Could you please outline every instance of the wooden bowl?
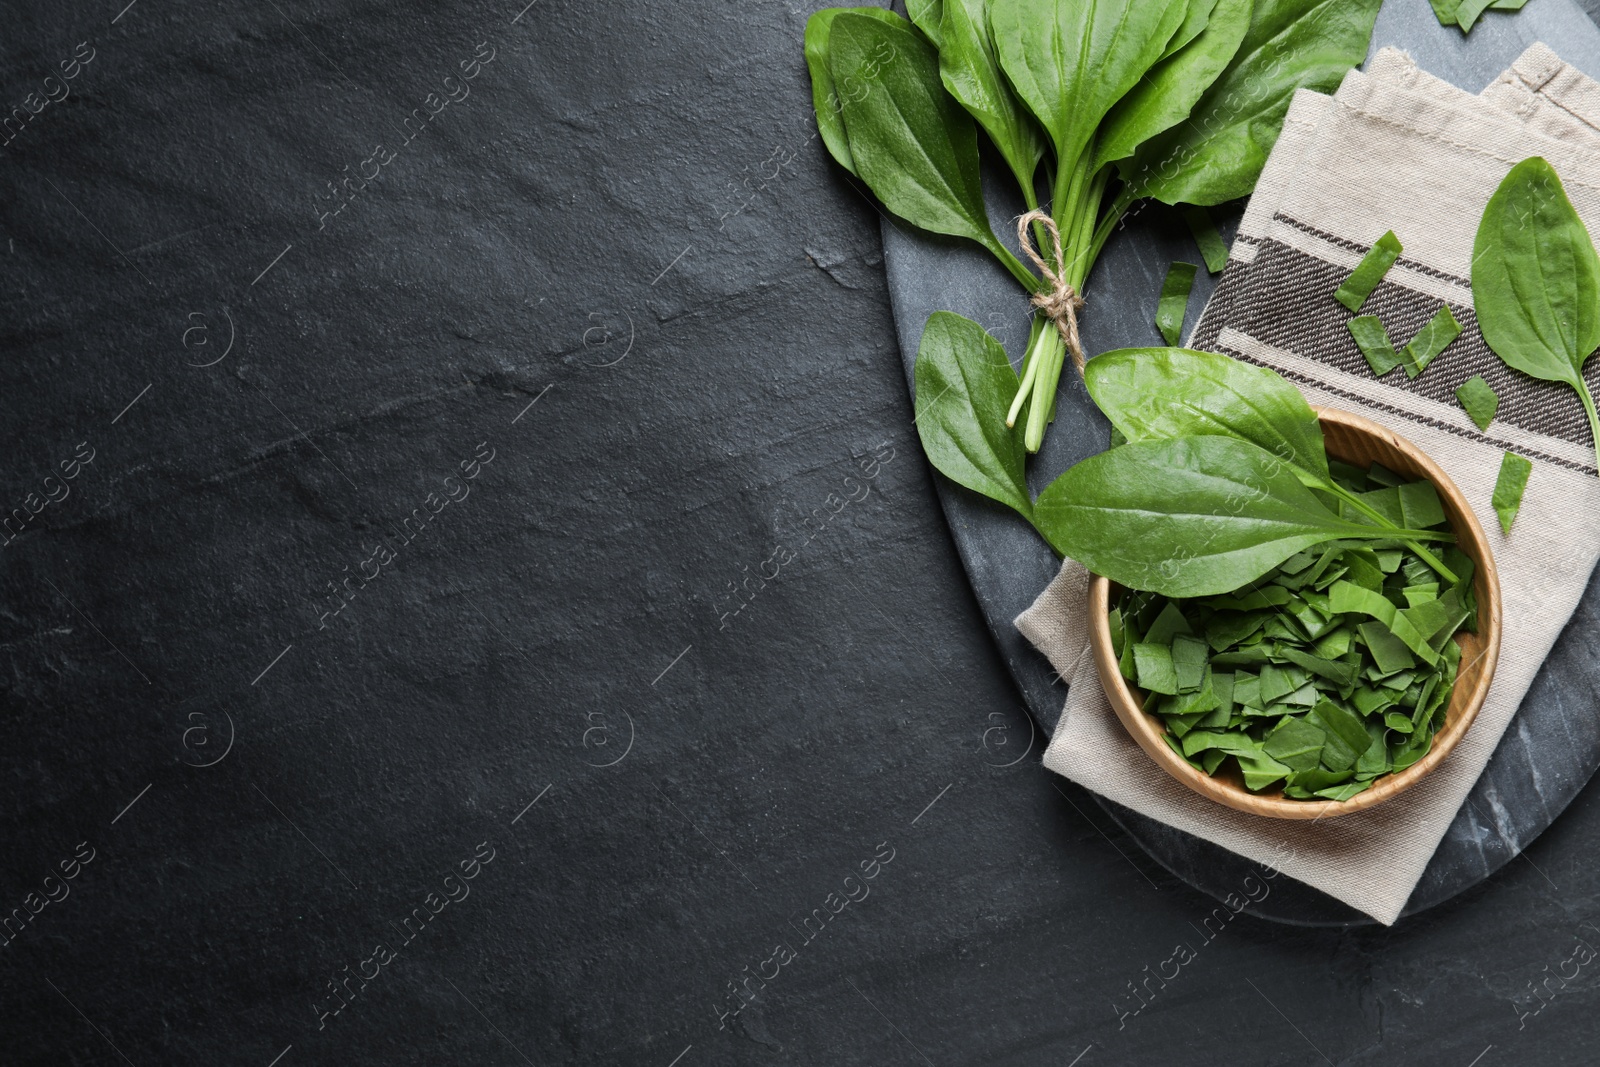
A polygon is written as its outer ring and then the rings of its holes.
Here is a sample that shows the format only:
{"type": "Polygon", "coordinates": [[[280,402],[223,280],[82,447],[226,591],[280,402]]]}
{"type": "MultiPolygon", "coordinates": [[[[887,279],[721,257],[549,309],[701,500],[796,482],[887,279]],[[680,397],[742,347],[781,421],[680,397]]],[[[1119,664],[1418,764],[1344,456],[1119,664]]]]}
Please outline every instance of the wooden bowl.
{"type": "Polygon", "coordinates": [[[1502,621],[1498,576],[1489,545],[1467,501],[1446,474],[1416,446],[1366,418],[1338,410],[1316,408],[1329,456],[1362,468],[1376,462],[1409,479],[1427,478],[1435,485],[1460,549],[1477,564],[1473,581],[1478,607],[1478,632],[1455,635],[1463,653],[1457,679],[1442,725],[1428,754],[1407,769],[1378,778],[1369,788],[1345,802],[1296,800],[1282,796],[1282,788],[1255,793],[1246,788],[1236,764],[1230,758],[1214,777],[1204,774],[1170,749],[1162,736],[1166,731],[1161,719],[1143,712],[1143,694],[1130,686],[1121,673],[1113,650],[1108,615],[1113,599],[1122,592],[1104,577],[1093,576],[1090,585],[1091,640],[1098,672],[1109,701],[1127,730],[1157,764],[1194,791],[1236,810],[1273,818],[1307,820],[1335,817],[1371,808],[1408,789],[1446,759],[1470,727],[1489,689],[1499,653],[1502,621]]]}

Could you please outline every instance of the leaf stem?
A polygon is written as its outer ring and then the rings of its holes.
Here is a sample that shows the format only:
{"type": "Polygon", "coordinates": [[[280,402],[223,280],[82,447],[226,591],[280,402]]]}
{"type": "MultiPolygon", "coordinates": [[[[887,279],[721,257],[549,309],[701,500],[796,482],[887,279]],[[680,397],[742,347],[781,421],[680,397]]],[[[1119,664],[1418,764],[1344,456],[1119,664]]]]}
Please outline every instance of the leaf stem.
{"type": "Polygon", "coordinates": [[[1088,267],[1085,271],[1085,280],[1107,241],[1129,209],[1138,199],[1129,185],[1124,185],[1097,226],[1091,239],[1088,261],[1088,267]]]}
{"type": "Polygon", "coordinates": [[[1093,236],[1097,228],[1096,222],[1100,206],[1110,175],[1110,166],[1105,166],[1087,184],[1078,215],[1077,224],[1069,239],[1068,283],[1077,291],[1081,292],[1094,261],[1093,236]]]}
{"type": "Polygon", "coordinates": [[[1033,385],[1024,440],[1026,451],[1036,454],[1042,445],[1044,430],[1053,406],[1054,394],[1058,385],[1065,354],[1065,346],[1059,331],[1051,324],[1047,323],[1040,333],[1036,349],[1036,362],[1041,368],[1033,385]]]}
{"type": "Polygon", "coordinates": [[[1047,283],[1033,273],[1006,247],[996,238],[993,244],[987,245],[989,249],[1018,282],[1031,292],[1041,292],[1047,288],[1047,283]]]}
{"type": "MultiPolygon", "coordinates": [[[[1330,479],[1324,486],[1366,516],[1374,520],[1380,528],[1399,531],[1398,527],[1385,516],[1361,500],[1353,493],[1330,479]]],[[[1411,549],[1442,577],[1453,585],[1459,582],[1459,577],[1432,553],[1414,540],[1407,540],[1407,547],[1411,549]]]]}
{"type": "Polygon", "coordinates": [[[1039,337],[1043,335],[1042,331],[1036,331],[1030,341],[1029,348],[1025,357],[1023,371],[1018,390],[1009,410],[1005,422],[1008,428],[1014,427],[1022,407],[1036,387],[1040,357],[1039,337]]]}
{"type": "Polygon", "coordinates": [[[1586,411],[1596,452],[1597,469],[1600,469],[1600,417],[1597,417],[1596,405],[1590,392],[1580,373],[1574,380],[1586,411]]]}

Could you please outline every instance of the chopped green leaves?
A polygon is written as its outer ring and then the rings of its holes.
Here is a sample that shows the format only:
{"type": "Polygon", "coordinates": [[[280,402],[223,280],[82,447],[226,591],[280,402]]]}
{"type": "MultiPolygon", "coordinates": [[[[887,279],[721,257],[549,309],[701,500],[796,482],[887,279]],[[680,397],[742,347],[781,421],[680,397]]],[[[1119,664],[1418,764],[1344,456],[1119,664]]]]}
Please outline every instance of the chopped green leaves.
{"type": "Polygon", "coordinates": [[[1380,237],[1334,294],[1335,299],[1352,312],[1358,312],[1364,302],[1381,281],[1403,250],[1401,243],[1390,230],[1380,237]]]}
{"type": "Polygon", "coordinates": [[[1402,358],[1397,354],[1380,318],[1371,314],[1350,319],[1347,326],[1361,353],[1365,357],[1375,376],[1381,377],[1402,363],[1402,358]]]}
{"type": "Polygon", "coordinates": [[[1186,223],[1195,239],[1209,273],[1216,274],[1226,266],[1229,254],[1228,247],[1221,237],[1209,211],[1205,207],[1187,206],[1182,212],[1186,223]]]}
{"type": "Polygon", "coordinates": [[[1156,325],[1169,345],[1174,346],[1179,343],[1182,328],[1197,269],[1196,265],[1183,262],[1173,262],[1169,267],[1163,283],[1156,316],[1156,325]]]}
{"type": "Polygon", "coordinates": [[[1504,454],[1493,492],[1491,503],[1498,517],[1504,533],[1508,534],[1517,515],[1532,467],[1531,461],[1519,455],[1509,452],[1504,454]]]}
{"type": "MultiPolygon", "coordinates": [[[[1341,540],[1289,556],[1259,579],[1230,594],[1179,597],[1129,592],[1114,611],[1113,642],[1125,675],[1146,694],[1144,709],[1164,722],[1168,745],[1204,774],[1216,774],[1225,764],[1236,763],[1247,788],[1257,791],[1281,786],[1285,798],[1347,801],[1383,775],[1410,766],[1428,752],[1452,693],[1461,651],[1451,638],[1473,618],[1472,569],[1464,557],[1452,561],[1464,577],[1447,584],[1410,549],[1384,549],[1385,560],[1357,543],[1341,540]]],[[[1378,466],[1364,470],[1336,462],[1330,473],[1351,495],[1391,494],[1396,512],[1430,528],[1444,526],[1446,516],[1431,483],[1406,481],[1378,466]]]]}
{"type": "Polygon", "coordinates": [[[1400,356],[1408,377],[1414,378],[1424,370],[1430,362],[1455,340],[1463,329],[1454,317],[1448,304],[1441,306],[1435,314],[1401,351],[1400,356]]]}
{"type": "Polygon", "coordinates": [[[1539,379],[1565,383],[1577,392],[1587,415],[1600,461],[1600,418],[1582,372],[1584,364],[1600,344],[1600,262],[1585,225],[1572,206],[1553,168],[1544,159],[1534,156],[1514,166],[1489,200],[1475,237],[1471,277],[1475,312],[1486,343],[1510,367],[1539,379]]]}
{"type": "Polygon", "coordinates": [[[1468,415],[1481,431],[1486,430],[1493,420],[1499,406],[1499,397],[1481,376],[1474,375],[1455,390],[1455,395],[1468,415]]]}

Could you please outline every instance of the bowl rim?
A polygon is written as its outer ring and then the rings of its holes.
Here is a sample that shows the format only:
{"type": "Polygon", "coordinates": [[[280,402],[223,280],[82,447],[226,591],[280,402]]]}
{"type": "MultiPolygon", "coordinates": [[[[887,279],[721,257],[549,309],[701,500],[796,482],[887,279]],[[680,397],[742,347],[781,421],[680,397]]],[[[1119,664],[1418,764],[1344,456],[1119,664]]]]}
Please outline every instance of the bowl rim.
{"type": "Polygon", "coordinates": [[[1225,806],[1249,814],[1288,820],[1319,820],[1369,810],[1413,786],[1449,756],[1474,723],[1494,677],[1500,649],[1502,610],[1499,578],[1490,545],[1469,502],[1445,472],[1420,447],[1378,423],[1352,412],[1312,405],[1321,425],[1338,425],[1386,443],[1406,455],[1452,505],[1465,524],[1451,523],[1459,546],[1476,560],[1474,584],[1479,599],[1479,633],[1484,643],[1479,659],[1485,663],[1459,713],[1436,734],[1430,752],[1408,768],[1379,777],[1369,788],[1347,801],[1310,801],[1254,794],[1239,786],[1213,778],[1178,756],[1164,741],[1165,725],[1153,715],[1146,714],[1121,671],[1112,648],[1109,619],[1112,583],[1103,576],[1091,574],[1089,588],[1090,638],[1097,670],[1109,703],[1134,740],[1162,769],[1195,792],[1225,806]]]}

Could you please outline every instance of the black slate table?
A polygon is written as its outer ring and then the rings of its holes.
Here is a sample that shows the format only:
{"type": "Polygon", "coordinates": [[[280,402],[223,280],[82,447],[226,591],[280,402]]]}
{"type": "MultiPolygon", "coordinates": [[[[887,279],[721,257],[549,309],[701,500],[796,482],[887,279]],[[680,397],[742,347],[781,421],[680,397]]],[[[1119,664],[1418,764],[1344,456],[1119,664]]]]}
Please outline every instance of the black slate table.
{"type": "Polygon", "coordinates": [[[1595,941],[1600,804],[1586,791],[1533,847],[1482,887],[1391,930],[1304,931],[1233,917],[1151,864],[1081,792],[1039,770],[1037,740],[966,587],[911,429],[873,211],[827,161],[812,132],[799,38],[808,7],[707,4],[226,5],[116,0],[5,9],[3,181],[3,577],[5,863],[0,866],[0,1056],[5,1064],[940,1064],[1590,1063],[1595,941]]]}

